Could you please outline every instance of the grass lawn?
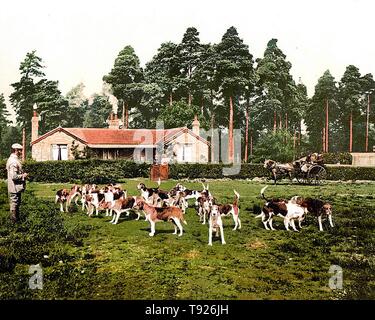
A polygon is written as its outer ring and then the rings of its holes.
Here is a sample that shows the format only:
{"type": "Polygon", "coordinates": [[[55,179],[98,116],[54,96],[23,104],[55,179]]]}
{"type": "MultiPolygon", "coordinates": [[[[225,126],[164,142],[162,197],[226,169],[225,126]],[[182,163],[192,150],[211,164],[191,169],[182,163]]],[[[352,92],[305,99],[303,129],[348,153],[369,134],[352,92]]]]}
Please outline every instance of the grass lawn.
{"type": "MultiPolygon", "coordinates": [[[[81,245],[70,248],[70,253],[76,257],[73,261],[65,261],[63,256],[57,267],[53,265],[45,267],[46,280],[39,298],[76,299],[342,299],[346,298],[361,299],[375,299],[374,260],[375,248],[374,183],[355,184],[331,183],[320,187],[282,184],[276,186],[270,185],[266,192],[267,197],[290,197],[296,195],[318,197],[331,202],[334,210],[333,221],[336,228],[330,229],[326,220],[323,224],[325,232],[319,232],[317,220],[311,217],[307,219],[301,232],[285,231],[281,218],[276,218],[274,225],[276,231],[266,231],[260,220],[254,218],[253,205],[263,203],[259,196],[260,189],[266,184],[249,181],[209,181],[210,192],[222,202],[230,202],[234,199],[233,188],[240,193],[240,214],[242,230],[232,231],[234,224],[231,218],[224,218],[226,245],[221,245],[220,239],[214,239],[213,246],[208,246],[208,226],[200,224],[195,209],[189,207],[185,217],[189,225],[184,225],[184,234],[181,238],[171,234],[174,230],[170,223],[157,223],[155,237],[149,237],[149,223],[142,218],[138,221],[134,220],[135,216],[123,217],[117,225],[109,224],[111,217],[105,217],[104,212],[91,218],[72,206],[70,213],[64,213],[65,224],[89,226],[90,232],[81,245]],[[339,265],[343,270],[343,290],[331,290],[328,285],[330,265],[339,265]],[[56,287],[62,286],[50,296],[48,288],[52,283],[56,287]],[[69,265],[74,271],[65,271],[63,265],[69,265]]],[[[36,197],[49,200],[53,203],[56,190],[70,185],[29,183],[27,188],[33,191],[36,197]]],[[[136,184],[142,181],[149,187],[157,184],[141,178],[121,183],[130,195],[137,195],[136,184]]],[[[161,189],[169,191],[177,181],[162,182],[161,189]]],[[[186,187],[202,189],[200,182],[183,182],[186,187]]]]}

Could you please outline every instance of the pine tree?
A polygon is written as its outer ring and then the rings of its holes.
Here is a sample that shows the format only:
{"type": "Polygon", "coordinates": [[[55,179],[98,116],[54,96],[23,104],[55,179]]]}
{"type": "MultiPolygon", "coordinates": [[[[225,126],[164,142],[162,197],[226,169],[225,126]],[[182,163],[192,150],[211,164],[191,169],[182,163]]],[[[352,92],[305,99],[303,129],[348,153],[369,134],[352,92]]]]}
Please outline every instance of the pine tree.
{"type": "Polygon", "coordinates": [[[310,147],[316,151],[325,149],[323,143],[327,134],[325,127],[326,127],[326,109],[328,105],[329,114],[328,140],[330,146],[328,151],[337,150],[338,148],[337,140],[329,137],[334,136],[337,129],[338,122],[337,121],[338,116],[337,101],[337,89],[334,77],[333,77],[328,69],[318,80],[315,90],[314,96],[311,99],[305,114],[305,121],[309,137],[310,147]]]}
{"type": "MultiPolygon", "coordinates": [[[[58,88],[58,81],[52,81],[45,79],[45,75],[42,69],[44,68],[42,59],[36,55],[36,50],[26,54],[26,58],[21,62],[20,66],[21,80],[10,85],[15,89],[10,96],[11,103],[16,113],[17,124],[22,128],[26,128],[26,140],[30,142],[31,130],[31,120],[33,113],[33,106],[35,102],[38,106],[38,112],[41,118],[39,129],[39,133],[42,134],[64,123],[66,115],[66,110],[67,102],[61,94],[58,88]]],[[[29,148],[29,143],[26,143],[27,149],[29,148]]]]}
{"type": "Polygon", "coordinates": [[[36,84],[38,80],[44,77],[45,75],[43,71],[42,59],[36,55],[36,50],[26,54],[26,58],[21,63],[19,68],[21,75],[20,81],[10,85],[15,89],[10,96],[10,101],[16,113],[17,123],[20,126],[26,129],[26,132],[30,132],[31,128],[31,122],[30,122],[33,112],[33,105],[35,102],[35,96],[37,92],[36,84]]]}
{"type": "Polygon", "coordinates": [[[83,126],[89,128],[103,128],[108,127],[107,121],[110,114],[112,110],[112,105],[108,101],[107,96],[95,94],[91,99],[92,103],[87,106],[87,110],[84,116],[83,126]]]}
{"type": "Polygon", "coordinates": [[[148,84],[154,84],[158,85],[162,92],[164,97],[160,104],[164,104],[163,105],[167,103],[172,104],[174,98],[173,97],[174,93],[177,89],[178,85],[179,70],[177,60],[177,45],[171,42],[165,42],[167,43],[162,43],[156,55],[152,59],[151,61],[146,64],[145,73],[145,79],[148,84]]]}
{"type": "Polygon", "coordinates": [[[8,151],[4,144],[4,135],[8,129],[8,125],[11,123],[9,119],[10,115],[7,109],[4,96],[3,94],[0,94],[0,159],[2,159],[7,156],[8,151]]]}
{"type": "Polygon", "coordinates": [[[125,122],[125,127],[128,128],[128,116],[129,108],[138,108],[140,102],[142,97],[143,83],[144,77],[142,68],[140,66],[140,62],[134,50],[131,46],[126,46],[118,55],[115,61],[114,66],[109,74],[103,77],[103,81],[112,85],[113,93],[119,100],[121,99],[124,105],[124,109],[125,115],[123,115],[125,122]]]}
{"type": "Polygon", "coordinates": [[[79,83],[79,84],[68,91],[65,97],[68,103],[68,109],[66,113],[66,120],[63,125],[67,127],[83,127],[83,123],[86,110],[88,105],[88,101],[83,92],[85,87],[83,83],[79,83]]]}
{"type": "Polygon", "coordinates": [[[178,62],[178,66],[180,73],[178,79],[178,87],[181,92],[181,96],[186,95],[188,101],[188,105],[192,105],[193,94],[195,97],[195,92],[199,90],[198,86],[199,84],[197,74],[197,68],[200,64],[200,60],[202,55],[202,45],[200,44],[199,33],[196,28],[190,26],[186,31],[183,37],[182,41],[178,46],[177,50],[178,62]]]}
{"type": "Polygon", "coordinates": [[[274,132],[279,128],[285,128],[289,126],[286,121],[293,105],[295,103],[296,89],[295,83],[291,75],[290,76],[291,63],[286,60],[286,56],[277,45],[278,39],[271,39],[268,43],[262,59],[258,59],[256,71],[258,79],[258,87],[263,88],[265,94],[261,102],[261,103],[267,112],[263,113],[262,119],[260,119],[261,123],[265,123],[268,130],[272,128],[274,132]]]}
{"type": "Polygon", "coordinates": [[[353,127],[358,121],[361,114],[364,110],[360,109],[364,106],[361,102],[361,96],[362,92],[361,83],[361,76],[358,68],[352,65],[348,65],[346,69],[343,76],[340,81],[339,86],[339,101],[340,115],[342,139],[343,144],[340,149],[352,152],[353,150],[353,127]]]}
{"type": "Polygon", "coordinates": [[[215,79],[217,85],[220,89],[227,104],[229,101],[229,129],[228,158],[229,162],[234,162],[234,156],[233,133],[234,123],[234,103],[239,101],[240,96],[244,94],[245,88],[248,83],[248,79],[253,67],[253,57],[250,53],[247,45],[243,43],[243,40],[239,38],[236,28],[230,27],[223,36],[221,42],[216,47],[216,58],[217,56],[215,79]]]}

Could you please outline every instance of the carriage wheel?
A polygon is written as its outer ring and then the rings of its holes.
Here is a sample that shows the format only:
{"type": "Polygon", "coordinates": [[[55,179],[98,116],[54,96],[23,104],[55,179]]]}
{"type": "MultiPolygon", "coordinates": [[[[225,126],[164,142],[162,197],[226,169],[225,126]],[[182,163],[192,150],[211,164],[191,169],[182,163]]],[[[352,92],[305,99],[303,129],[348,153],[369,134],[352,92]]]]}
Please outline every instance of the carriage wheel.
{"type": "Polygon", "coordinates": [[[311,167],[308,173],[308,180],[309,184],[320,185],[323,183],[327,176],[327,172],[326,172],[325,168],[319,165],[316,165],[311,167]]]}

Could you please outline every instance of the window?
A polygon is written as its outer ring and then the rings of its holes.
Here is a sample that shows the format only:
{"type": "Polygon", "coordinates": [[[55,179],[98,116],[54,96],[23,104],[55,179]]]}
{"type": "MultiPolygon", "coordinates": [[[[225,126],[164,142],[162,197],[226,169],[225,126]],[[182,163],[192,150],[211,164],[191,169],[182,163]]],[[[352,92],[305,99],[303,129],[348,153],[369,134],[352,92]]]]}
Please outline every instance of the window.
{"type": "Polygon", "coordinates": [[[56,144],[52,145],[52,160],[68,160],[68,149],[67,144],[56,144]]]}

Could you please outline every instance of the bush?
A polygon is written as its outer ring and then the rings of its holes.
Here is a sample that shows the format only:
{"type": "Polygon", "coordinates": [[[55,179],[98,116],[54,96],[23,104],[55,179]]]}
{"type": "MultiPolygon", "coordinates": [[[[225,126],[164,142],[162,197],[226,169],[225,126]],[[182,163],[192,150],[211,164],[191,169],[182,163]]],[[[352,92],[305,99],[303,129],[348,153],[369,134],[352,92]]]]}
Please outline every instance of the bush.
{"type": "Polygon", "coordinates": [[[344,180],[342,181],[351,180],[375,180],[375,168],[373,167],[348,167],[332,166],[328,166],[327,169],[327,179],[330,180],[344,180]]]}
{"type": "MultiPolygon", "coordinates": [[[[7,272],[12,271],[16,264],[35,264],[44,260],[43,255],[49,255],[53,251],[61,253],[67,250],[62,248],[68,244],[74,244],[81,243],[83,238],[87,236],[87,230],[77,224],[74,228],[72,226],[66,227],[63,216],[55,205],[51,201],[36,199],[31,192],[26,191],[24,195],[20,212],[20,221],[15,225],[9,222],[9,206],[4,204],[0,206],[0,222],[2,227],[1,232],[3,236],[0,239],[0,272],[7,272]]],[[[1,193],[6,190],[5,184],[1,183],[0,188],[1,193]]]]}
{"type": "MultiPolygon", "coordinates": [[[[149,177],[150,169],[150,164],[143,163],[141,164],[125,160],[96,160],[53,161],[41,162],[26,162],[24,165],[25,170],[29,173],[30,181],[41,182],[54,182],[61,183],[68,182],[73,183],[77,182],[103,184],[112,182],[116,182],[122,179],[143,177],[145,178],[149,177]]],[[[223,173],[223,168],[228,168],[232,165],[222,164],[171,164],[169,168],[169,177],[172,179],[197,179],[201,178],[214,179],[228,178],[233,179],[251,179],[257,177],[270,177],[270,172],[263,168],[263,164],[247,164],[241,164],[240,172],[238,174],[226,176],[223,173]]],[[[327,170],[327,180],[375,180],[375,167],[347,167],[328,165],[327,170]]],[[[5,161],[0,167],[0,178],[6,178],[5,161]]],[[[348,160],[348,155],[344,154],[339,154],[338,158],[348,160]]]]}
{"type": "Polygon", "coordinates": [[[325,164],[352,164],[352,156],[350,153],[346,152],[341,152],[343,153],[323,153],[323,160],[325,164]]]}

